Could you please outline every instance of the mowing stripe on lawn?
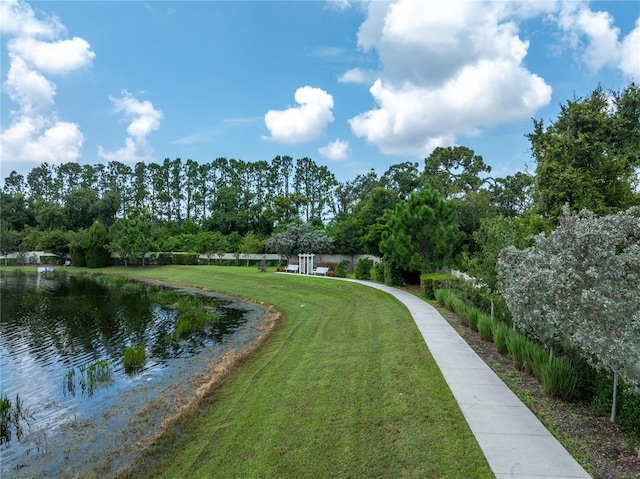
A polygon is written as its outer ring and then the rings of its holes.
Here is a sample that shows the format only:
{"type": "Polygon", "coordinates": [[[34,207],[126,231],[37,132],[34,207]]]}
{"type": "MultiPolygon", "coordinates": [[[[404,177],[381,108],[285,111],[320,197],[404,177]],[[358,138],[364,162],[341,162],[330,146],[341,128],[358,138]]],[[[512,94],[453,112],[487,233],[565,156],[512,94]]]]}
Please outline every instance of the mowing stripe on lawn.
{"type": "Polygon", "coordinates": [[[351,477],[374,478],[406,477],[413,478],[489,478],[493,476],[469,428],[407,309],[397,300],[382,292],[357,284],[297,276],[291,277],[239,267],[172,266],[146,269],[110,268],[107,273],[131,275],[199,287],[240,296],[272,305],[283,313],[282,324],[270,336],[259,351],[227,380],[200,408],[197,415],[154,451],[155,467],[149,477],[187,478],[287,478],[351,477]]]}

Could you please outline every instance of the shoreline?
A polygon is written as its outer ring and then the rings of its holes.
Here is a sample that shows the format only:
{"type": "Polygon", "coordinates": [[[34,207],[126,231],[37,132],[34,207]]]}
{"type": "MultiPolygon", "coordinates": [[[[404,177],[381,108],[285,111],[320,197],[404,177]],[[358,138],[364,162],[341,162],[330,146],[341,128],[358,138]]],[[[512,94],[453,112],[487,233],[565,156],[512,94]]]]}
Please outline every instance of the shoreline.
{"type": "Polygon", "coordinates": [[[192,357],[172,360],[166,372],[156,377],[144,373],[132,379],[133,385],[116,391],[105,408],[93,412],[92,417],[80,417],[69,411],[69,420],[57,426],[52,436],[47,435],[48,428],[33,432],[34,440],[41,443],[36,454],[12,458],[13,467],[2,472],[18,478],[53,477],[63,478],[82,477],[135,477],[135,470],[152,464],[153,457],[150,453],[155,445],[174,430],[181,421],[188,420],[194,410],[223,384],[227,377],[262,346],[271,333],[277,326],[282,315],[271,307],[251,300],[200,288],[136,277],[130,279],[176,288],[186,293],[193,292],[232,300],[234,304],[249,305],[247,321],[238,335],[221,344],[208,347],[192,357]]]}

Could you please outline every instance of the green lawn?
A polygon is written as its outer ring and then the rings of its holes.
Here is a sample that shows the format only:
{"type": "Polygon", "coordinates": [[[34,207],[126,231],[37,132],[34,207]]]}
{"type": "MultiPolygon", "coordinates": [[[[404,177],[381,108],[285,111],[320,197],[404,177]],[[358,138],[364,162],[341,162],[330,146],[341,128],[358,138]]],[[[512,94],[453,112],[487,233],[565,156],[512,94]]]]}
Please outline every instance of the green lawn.
{"type": "MultiPolygon", "coordinates": [[[[273,305],[283,313],[280,327],[273,332],[262,348],[228,379],[199,409],[195,417],[168,436],[153,454],[156,466],[150,477],[175,478],[450,478],[488,478],[493,477],[483,456],[411,317],[403,305],[384,293],[361,285],[322,278],[260,272],[253,268],[193,266],[154,268],[111,268],[100,272],[145,277],[233,294],[273,305]]],[[[130,477],[141,477],[138,469],[130,477]]]]}

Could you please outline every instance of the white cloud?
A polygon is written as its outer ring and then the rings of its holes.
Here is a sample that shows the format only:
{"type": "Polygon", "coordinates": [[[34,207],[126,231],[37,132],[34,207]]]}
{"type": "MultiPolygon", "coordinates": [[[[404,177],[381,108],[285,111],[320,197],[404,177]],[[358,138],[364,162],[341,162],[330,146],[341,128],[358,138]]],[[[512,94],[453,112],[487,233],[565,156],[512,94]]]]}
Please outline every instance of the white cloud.
{"type": "Polygon", "coordinates": [[[89,43],[84,39],[77,37],[70,39],[53,42],[40,41],[32,37],[20,37],[9,42],[9,49],[16,55],[21,57],[30,63],[36,68],[46,73],[62,73],[90,65],[96,54],[91,51],[89,43]]]}
{"type": "Polygon", "coordinates": [[[375,72],[358,68],[354,68],[348,70],[339,77],[338,80],[341,83],[348,83],[371,84],[375,79],[375,72]]]}
{"type": "Polygon", "coordinates": [[[23,58],[10,54],[11,61],[9,70],[4,87],[11,100],[19,105],[19,111],[18,116],[30,116],[48,110],[54,105],[55,85],[38,72],[29,68],[23,58]]]}
{"type": "Polygon", "coordinates": [[[43,162],[54,164],[76,161],[81,155],[84,138],[77,124],[73,123],[54,120],[41,116],[32,117],[22,116],[0,134],[0,153],[4,161],[12,163],[28,163],[39,164],[43,162]]]}
{"type": "Polygon", "coordinates": [[[163,117],[162,111],[155,109],[150,101],[140,101],[135,98],[127,91],[123,89],[121,98],[109,97],[115,106],[116,112],[124,112],[126,117],[133,119],[126,131],[132,136],[136,138],[146,137],[151,131],[159,129],[160,121],[163,117]]]}
{"type": "Polygon", "coordinates": [[[125,141],[125,146],[114,151],[109,151],[100,145],[98,148],[98,155],[108,161],[133,162],[153,160],[153,150],[148,142],[147,137],[151,132],[159,129],[161,121],[164,115],[162,111],[156,110],[151,102],[147,100],[141,101],[135,98],[127,91],[123,89],[122,96],[118,98],[110,96],[108,97],[114,104],[116,113],[123,112],[126,118],[131,120],[127,128],[127,132],[130,136],[125,141]]]}
{"type": "Polygon", "coordinates": [[[622,38],[620,29],[614,25],[614,18],[610,13],[603,11],[592,11],[587,2],[564,2],[556,18],[558,25],[564,33],[567,45],[576,51],[578,58],[586,64],[594,74],[606,67],[619,69],[628,77],[637,79],[640,71],[640,17],[636,20],[635,29],[629,33],[626,37],[622,38]]]}
{"type": "Polygon", "coordinates": [[[136,142],[133,138],[129,137],[125,139],[125,144],[123,147],[113,151],[109,151],[100,145],[98,147],[98,155],[108,162],[112,161],[116,161],[124,163],[132,163],[154,161],[153,152],[150,146],[146,141],[140,141],[136,142]]]}
{"type": "Polygon", "coordinates": [[[67,31],[57,17],[51,17],[44,20],[38,20],[29,4],[21,0],[3,0],[0,4],[0,32],[6,35],[17,35],[31,37],[36,37],[53,38],[63,34],[67,31]]]}
{"type": "Polygon", "coordinates": [[[81,155],[84,138],[77,123],[58,120],[56,112],[52,110],[55,105],[56,84],[44,75],[48,73],[65,73],[90,64],[95,55],[90,49],[90,44],[78,36],[70,40],[60,39],[67,31],[56,17],[38,19],[29,5],[22,1],[7,0],[0,3],[0,31],[8,38],[7,47],[10,64],[3,88],[10,100],[17,104],[17,109],[11,111],[11,121],[0,133],[0,145],[3,161],[9,164],[40,163],[58,164],[77,160],[81,155]]]}
{"type": "Polygon", "coordinates": [[[377,49],[383,68],[369,90],[379,107],[353,117],[349,122],[354,134],[377,146],[384,153],[426,157],[436,146],[454,144],[458,135],[476,135],[484,127],[527,118],[551,101],[551,88],[538,76],[528,70],[523,63],[529,44],[519,38],[515,19],[535,15],[549,6],[519,8],[517,2],[481,2],[453,1],[437,4],[414,0],[399,0],[391,3],[371,2],[369,6],[367,18],[359,29],[358,42],[362,49],[377,49]]]}
{"type": "Polygon", "coordinates": [[[305,86],[296,90],[294,100],[301,106],[291,107],[285,110],[270,110],[265,114],[264,121],[271,135],[270,139],[276,142],[292,144],[308,142],[319,138],[328,124],[334,121],[332,110],[334,104],[332,95],[319,88],[305,86]]]}
{"type": "Polygon", "coordinates": [[[332,160],[344,160],[348,159],[350,153],[349,146],[349,142],[337,139],[325,146],[318,149],[318,151],[322,156],[332,160]]]}
{"type": "Polygon", "coordinates": [[[636,21],[634,30],[626,36],[622,44],[622,54],[620,64],[619,66],[626,76],[633,79],[637,82],[640,81],[640,16],[636,21]]]}

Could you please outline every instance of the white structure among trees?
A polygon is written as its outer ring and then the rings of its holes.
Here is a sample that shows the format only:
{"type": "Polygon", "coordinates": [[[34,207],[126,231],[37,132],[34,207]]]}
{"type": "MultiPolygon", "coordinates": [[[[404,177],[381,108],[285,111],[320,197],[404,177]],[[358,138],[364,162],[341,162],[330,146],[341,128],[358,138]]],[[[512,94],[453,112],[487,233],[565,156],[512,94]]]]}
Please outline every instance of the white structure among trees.
{"type": "Polygon", "coordinates": [[[314,253],[298,253],[299,263],[299,267],[298,274],[313,274],[314,270],[314,253]]]}

